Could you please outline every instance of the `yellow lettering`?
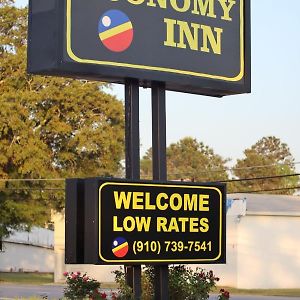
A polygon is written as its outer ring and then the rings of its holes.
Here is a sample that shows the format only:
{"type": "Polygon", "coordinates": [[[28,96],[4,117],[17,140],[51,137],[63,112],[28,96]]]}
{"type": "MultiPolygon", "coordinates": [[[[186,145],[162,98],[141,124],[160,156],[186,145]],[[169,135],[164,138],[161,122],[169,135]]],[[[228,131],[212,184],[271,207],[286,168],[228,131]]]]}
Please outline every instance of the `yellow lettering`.
{"type": "Polygon", "coordinates": [[[168,232],[173,232],[171,231],[179,232],[179,229],[178,224],[176,218],[172,217],[170,221],[169,228],[168,227],[168,232]]]}
{"type": "Polygon", "coordinates": [[[154,210],[156,209],[155,205],[151,204],[150,201],[150,194],[151,193],[147,192],[145,194],[145,209],[150,210],[154,210]]]}
{"type": "Polygon", "coordinates": [[[206,218],[201,218],[200,221],[200,226],[201,224],[200,231],[203,232],[207,232],[209,229],[209,220],[206,218]]]}
{"type": "Polygon", "coordinates": [[[123,230],[123,228],[118,226],[118,218],[117,216],[113,216],[113,232],[122,232],[123,230]]]}
{"type": "Polygon", "coordinates": [[[201,51],[206,52],[210,52],[210,50],[208,47],[208,43],[209,43],[212,49],[215,54],[221,54],[221,35],[223,31],[223,29],[214,27],[214,31],[215,31],[217,35],[216,39],[213,33],[211,26],[201,25],[201,27],[203,31],[203,47],[201,47],[201,51]]]}
{"type": "Polygon", "coordinates": [[[235,6],[236,2],[235,0],[218,0],[223,10],[223,16],[220,18],[227,21],[232,21],[232,19],[229,14],[234,4],[235,6]]]}
{"type": "Polygon", "coordinates": [[[132,209],[143,209],[144,207],[143,203],[143,199],[144,193],[142,192],[133,192],[132,207],[132,209]]]}
{"type": "Polygon", "coordinates": [[[193,194],[192,193],[191,198],[189,194],[184,194],[184,210],[187,211],[187,210],[190,211],[197,211],[197,194],[193,194]]]}
{"type": "Polygon", "coordinates": [[[134,5],[139,5],[143,3],[145,1],[143,0],[128,0],[128,2],[134,5]]]}
{"type": "Polygon", "coordinates": [[[136,223],[137,231],[140,232],[142,231],[149,232],[151,220],[151,217],[135,217],[136,221],[136,223]]]}
{"type": "Polygon", "coordinates": [[[180,8],[177,3],[179,1],[177,0],[170,0],[170,3],[174,10],[178,12],[185,12],[189,9],[190,5],[190,0],[180,0],[181,4],[183,1],[183,6],[180,8]]]}
{"type": "Polygon", "coordinates": [[[201,14],[203,16],[207,16],[212,18],[216,18],[216,16],[214,12],[214,1],[216,0],[194,0],[194,8],[192,11],[193,14],[197,14],[197,15],[201,14]]]}
{"type": "Polygon", "coordinates": [[[167,37],[165,42],[164,40],[164,45],[167,46],[172,47],[176,47],[176,44],[174,40],[174,27],[176,23],[176,20],[165,18],[164,19],[164,23],[166,23],[166,27],[167,37]]]}
{"type": "Polygon", "coordinates": [[[119,195],[118,191],[114,191],[114,192],[115,203],[116,209],[121,209],[123,203],[124,209],[129,209],[131,198],[132,192],[127,192],[129,193],[124,192],[120,192],[120,194],[119,195]]]}
{"type": "Polygon", "coordinates": [[[166,203],[163,205],[162,206],[161,199],[164,198],[165,200],[168,199],[168,195],[165,193],[160,193],[157,195],[156,204],[158,209],[161,210],[166,210],[168,208],[168,204],[166,203]]]}
{"type": "Polygon", "coordinates": [[[170,200],[170,208],[175,211],[179,211],[181,209],[182,205],[182,198],[180,194],[175,193],[171,195],[170,200]],[[175,203],[176,202],[178,203],[175,203]]]}
{"type": "Polygon", "coordinates": [[[186,232],[186,223],[190,220],[187,218],[181,217],[177,220],[180,222],[181,222],[181,232],[186,232]]]}
{"type": "MultiPolygon", "coordinates": [[[[166,9],[166,0],[155,0],[157,1],[160,8],[166,9]]],[[[147,4],[147,6],[154,7],[156,7],[156,3],[154,3],[154,0],[149,0],[147,4]]]]}
{"type": "Polygon", "coordinates": [[[167,224],[167,219],[164,217],[157,217],[157,232],[162,232],[160,231],[166,232],[168,231],[166,226],[167,224]]]}
{"type": "Polygon", "coordinates": [[[133,217],[129,216],[128,216],[124,218],[123,223],[123,227],[125,231],[130,232],[134,231],[135,227],[135,219],[133,217]]]}
{"type": "Polygon", "coordinates": [[[202,211],[209,211],[209,195],[199,195],[199,210],[202,211]]]}
{"type": "Polygon", "coordinates": [[[200,219],[197,218],[190,218],[190,222],[189,231],[192,232],[199,232],[198,224],[198,220],[200,219]]]}
{"type": "Polygon", "coordinates": [[[186,44],[185,43],[184,38],[186,39],[191,50],[198,50],[198,30],[200,29],[200,25],[195,23],[191,23],[191,27],[193,28],[193,35],[190,28],[187,22],[181,21],[177,21],[177,23],[179,27],[179,42],[177,45],[178,48],[182,48],[184,49],[186,48],[186,44]]]}

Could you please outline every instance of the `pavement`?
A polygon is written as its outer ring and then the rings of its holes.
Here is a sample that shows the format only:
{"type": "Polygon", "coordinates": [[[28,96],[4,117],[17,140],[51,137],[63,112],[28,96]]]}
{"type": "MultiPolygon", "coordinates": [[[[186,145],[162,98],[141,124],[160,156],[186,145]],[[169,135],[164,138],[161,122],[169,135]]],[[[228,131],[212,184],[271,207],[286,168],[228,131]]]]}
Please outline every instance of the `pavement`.
{"type": "MultiPolygon", "coordinates": [[[[60,285],[38,285],[4,284],[0,284],[0,300],[13,300],[32,297],[43,299],[61,299],[63,296],[63,292],[64,286],[60,285]]],[[[231,295],[229,300],[296,300],[300,300],[300,297],[263,296],[257,296],[235,295],[231,295]]],[[[212,300],[217,300],[217,295],[211,295],[209,299],[212,300]]],[[[107,292],[111,290],[102,289],[107,292]]]]}
{"type": "Polygon", "coordinates": [[[23,297],[23,298],[36,297],[43,299],[59,299],[63,297],[63,292],[64,286],[58,285],[25,285],[17,284],[19,285],[11,284],[1,284],[0,287],[0,298],[1,300],[6,299],[16,299],[23,297]]]}

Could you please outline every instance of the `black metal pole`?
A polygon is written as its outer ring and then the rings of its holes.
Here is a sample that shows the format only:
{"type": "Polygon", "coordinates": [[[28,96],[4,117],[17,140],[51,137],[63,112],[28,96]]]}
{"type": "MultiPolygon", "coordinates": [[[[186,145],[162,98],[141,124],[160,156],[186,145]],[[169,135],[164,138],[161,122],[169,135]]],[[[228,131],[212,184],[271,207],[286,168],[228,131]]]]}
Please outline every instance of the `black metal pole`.
{"type": "MultiPolygon", "coordinates": [[[[128,79],[125,83],[125,138],[126,172],[126,179],[140,179],[140,149],[139,126],[139,84],[138,80],[132,79],[128,79]]],[[[126,280],[127,284],[133,288],[134,296],[134,300],[140,300],[141,296],[141,268],[140,264],[135,266],[129,266],[125,267],[126,276],[126,280]]]]}
{"type": "MultiPolygon", "coordinates": [[[[153,82],[152,85],[152,156],[153,176],[153,180],[163,181],[167,180],[166,147],[166,110],[165,87],[164,83],[157,82],[153,82]]],[[[155,300],[169,300],[168,275],[168,265],[161,265],[155,267],[155,300]]]]}

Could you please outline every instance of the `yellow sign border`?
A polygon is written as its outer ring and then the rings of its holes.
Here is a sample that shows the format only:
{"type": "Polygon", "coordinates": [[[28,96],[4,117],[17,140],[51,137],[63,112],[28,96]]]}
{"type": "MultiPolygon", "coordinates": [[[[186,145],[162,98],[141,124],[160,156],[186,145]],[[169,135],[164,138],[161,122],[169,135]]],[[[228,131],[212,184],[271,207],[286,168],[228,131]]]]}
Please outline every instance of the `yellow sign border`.
{"type": "Polygon", "coordinates": [[[238,75],[234,77],[228,77],[195,72],[190,71],[186,70],[181,70],[169,68],[151,66],[132,64],[122,63],[107,61],[101,61],[81,58],[75,55],[72,49],[71,44],[71,12],[72,0],[67,0],[66,18],[67,22],[66,21],[67,28],[66,33],[66,38],[67,52],[70,58],[79,63],[85,63],[92,64],[105,65],[117,67],[122,67],[154,71],[158,71],[162,72],[179,74],[184,75],[188,75],[198,77],[202,77],[212,79],[216,79],[225,81],[234,82],[241,80],[244,76],[245,67],[244,50],[244,0],[240,0],[240,63],[240,71],[238,75]]]}
{"type": "Polygon", "coordinates": [[[214,187],[207,186],[181,185],[172,184],[168,185],[164,184],[140,183],[113,182],[104,182],[99,188],[99,247],[99,256],[101,260],[110,263],[152,263],[176,263],[187,262],[194,263],[206,261],[212,262],[217,260],[221,257],[222,253],[222,197],[222,193],[218,188],[214,187]],[[134,186],[164,187],[179,188],[207,189],[214,190],[218,192],[220,196],[220,211],[219,218],[220,216],[219,239],[219,252],[217,258],[207,259],[181,259],[149,260],[108,260],[103,257],[101,253],[101,224],[100,220],[101,214],[101,191],[104,187],[109,185],[134,186]]]}

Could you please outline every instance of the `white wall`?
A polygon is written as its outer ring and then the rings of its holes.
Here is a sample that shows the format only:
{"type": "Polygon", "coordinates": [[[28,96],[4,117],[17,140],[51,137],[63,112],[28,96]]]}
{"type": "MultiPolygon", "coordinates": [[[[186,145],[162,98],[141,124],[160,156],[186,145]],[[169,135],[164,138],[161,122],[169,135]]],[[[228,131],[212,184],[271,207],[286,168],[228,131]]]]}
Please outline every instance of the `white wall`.
{"type": "MultiPolygon", "coordinates": [[[[213,270],[216,275],[221,279],[219,284],[234,287],[251,289],[252,288],[300,288],[300,216],[269,216],[245,215],[245,201],[236,203],[242,207],[233,211],[235,204],[228,209],[227,220],[227,247],[227,263],[223,265],[192,265],[193,268],[199,266],[207,270],[213,270]]],[[[70,265],[64,265],[64,219],[60,214],[60,217],[56,217],[55,226],[55,257],[56,261],[55,274],[55,281],[60,281],[64,280],[62,273],[65,271],[78,271],[85,272],[102,282],[112,282],[114,278],[110,271],[117,269],[117,266],[70,265]]]]}
{"type": "MultiPolygon", "coordinates": [[[[226,254],[227,258],[227,264],[217,265],[192,265],[191,267],[195,269],[197,266],[207,270],[213,270],[216,275],[221,278],[219,284],[230,286],[236,286],[237,282],[237,239],[238,215],[245,215],[246,211],[246,199],[228,199],[227,204],[227,226],[226,231],[227,239],[226,246],[227,250],[226,254]]],[[[54,236],[55,244],[54,248],[55,250],[55,271],[54,276],[55,282],[61,282],[65,280],[62,274],[66,271],[70,272],[71,271],[75,272],[77,271],[86,272],[101,282],[110,282],[114,281],[114,277],[111,272],[119,268],[119,266],[105,266],[83,265],[64,265],[65,234],[64,215],[60,214],[53,214],[52,222],[54,222],[55,230],[54,236]]]]}
{"type": "Polygon", "coordinates": [[[4,241],[11,242],[26,244],[34,245],[38,246],[42,246],[46,248],[53,248],[54,242],[54,232],[51,230],[39,227],[33,227],[29,232],[27,231],[13,231],[13,232],[9,237],[4,239],[4,241]]]}
{"type": "Polygon", "coordinates": [[[300,288],[300,217],[284,216],[247,216],[242,218],[238,227],[238,255],[237,260],[238,264],[237,275],[237,288],[300,288]]]}
{"type": "Polygon", "coordinates": [[[237,278],[237,228],[238,224],[237,221],[237,217],[232,215],[228,216],[227,214],[226,242],[226,264],[214,264],[198,265],[194,265],[193,268],[199,266],[207,271],[212,270],[216,276],[220,278],[220,282],[218,282],[218,285],[231,286],[233,287],[236,286],[237,278]]]}
{"type": "Polygon", "coordinates": [[[114,282],[114,276],[111,271],[117,270],[120,266],[106,266],[88,265],[90,264],[82,265],[77,265],[79,264],[72,265],[64,263],[65,257],[65,222],[63,214],[53,214],[52,219],[54,223],[55,230],[54,235],[54,242],[55,262],[54,281],[57,282],[64,282],[65,280],[63,273],[67,271],[68,272],[75,272],[79,271],[82,273],[87,273],[91,277],[101,282],[114,282]]]}
{"type": "Polygon", "coordinates": [[[3,242],[3,250],[0,254],[0,271],[10,272],[11,270],[18,272],[20,268],[24,271],[35,272],[35,271],[42,272],[54,272],[54,253],[53,249],[49,249],[35,246],[8,242],[3,242]]]}

